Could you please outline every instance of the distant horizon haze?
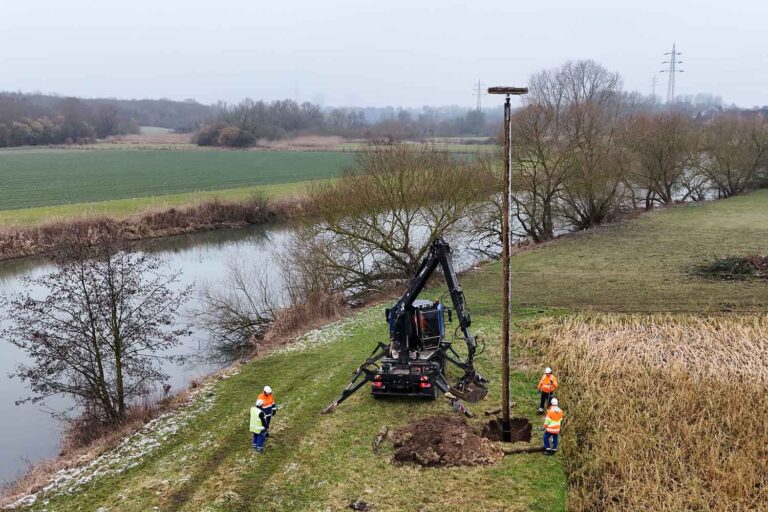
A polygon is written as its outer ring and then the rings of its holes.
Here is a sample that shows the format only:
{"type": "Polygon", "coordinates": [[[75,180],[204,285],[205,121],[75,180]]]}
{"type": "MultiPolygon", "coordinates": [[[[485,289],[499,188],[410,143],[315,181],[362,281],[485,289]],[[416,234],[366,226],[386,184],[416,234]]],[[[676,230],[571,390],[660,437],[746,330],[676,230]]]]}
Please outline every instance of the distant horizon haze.
{"type": "MultiPolygon", "coordinates": [[[[491,0],[483,3],[448,0],[357,2],[346,0],[279,3],[237,0],[214,5],[197,0],[135,1],[124,5],[91,0],[3,2],[0,26],[0,90],[47,93],[94,98],[197,100],[202,103],[236,102],[246,97],[268,101],[287,98],[330,106],[474,106],[473,85],[479,79],[486,85],[525,85],[531,73],[561,65],[568,60],[591,59],[622,75],[626,89],[650,95],[652,77],[657,76],[656,96],[666,96],[665,54],[676,41],[684,72],[677,76],[677,95],[709,93],[746,108],[768,105],[768,45],[765,38],[768,18],[768,3],[756,0],[730,2],[649,0],[631,7],[604,0],[589,0],[578,3],[556,0],[540,5],[491,0]]],[[[482,97],[485,106],[501,103],[499,98],[482,97]]]]}

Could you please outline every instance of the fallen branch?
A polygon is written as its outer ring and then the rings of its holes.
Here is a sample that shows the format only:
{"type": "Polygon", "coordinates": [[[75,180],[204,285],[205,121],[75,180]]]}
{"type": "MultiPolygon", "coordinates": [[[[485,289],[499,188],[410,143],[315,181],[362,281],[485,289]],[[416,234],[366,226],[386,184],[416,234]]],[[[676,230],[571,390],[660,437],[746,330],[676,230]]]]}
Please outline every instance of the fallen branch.
{"type": "Polygon", "coordinates": [[[501,449],[505,455],[517,454],[524,453],[529,453],[544,452],[545,448],[542,446],[510,446],[502,445],[501,449]]]}
{"type": "MultiPolygon", "coordinates": [[[[496,408],[485,411],[484,413],[486,416],[490,416],[494,415],[499,414],[503,411],[501,407],[496,407],[496,408]]],[[[516,403],[517,402],[510,402],[509,407],[511,408],[515,407],[516,403]]]]}
{"type": "Polygon", "coordinates": [[[389,430],[387,426],[383,426],[378,433],[372,444],[372,448],[374,453],[378,453],[379,446],[387,436],[389,430]]]}

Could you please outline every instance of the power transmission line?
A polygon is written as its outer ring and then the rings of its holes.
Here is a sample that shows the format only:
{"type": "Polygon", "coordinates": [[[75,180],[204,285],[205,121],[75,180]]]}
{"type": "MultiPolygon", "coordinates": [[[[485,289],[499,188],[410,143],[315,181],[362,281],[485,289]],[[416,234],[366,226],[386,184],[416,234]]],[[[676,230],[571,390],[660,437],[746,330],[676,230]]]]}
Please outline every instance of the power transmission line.
{"type": "Polygon", "coordinates": [[[668,73],[667,102],[670,106],[674,103],[675,97],[675,80],[676,74],[684,72],[684,70],[676,68],[678,64],[682,64],[683,61],[678,60],[678,56],[683,54],[681,52],[677,52],[675,43],[673,42],[672,51],[664,54],[665,55],[670,55],[669,60],[663,61],[662,64],[668,64],[668,68],[660,71],[662,73],[668,73]]]}
{"type": "Polygon", "coordinates": [[[481,97],[484,95],[483,90],[484,85],[479,79],[474,86],[474,91],[473,95],[477,98],[476,109],[479,113],[481,110],[481,97]]]}
{"type": "Polygon", "coordinates": [[[651,81],[653,102],[655,103],[656,101],[656,88],[658,80],[658,77],[654,74],[652,79],[651,81]]]}

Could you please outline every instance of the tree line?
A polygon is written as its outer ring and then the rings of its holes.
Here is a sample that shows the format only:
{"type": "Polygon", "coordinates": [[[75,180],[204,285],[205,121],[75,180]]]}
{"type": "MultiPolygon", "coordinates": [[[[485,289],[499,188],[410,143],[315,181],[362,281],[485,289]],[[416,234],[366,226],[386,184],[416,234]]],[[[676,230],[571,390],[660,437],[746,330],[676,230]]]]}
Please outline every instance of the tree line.
{"type": "Polygon", "coordinates": [[[23,94],[0,94],[0,147],[69,143],[83,143],[113,135],[138,132],[139,128],[135,121],[124,117],[114,106],[108,105],[92,106],[76,98],[63,98],[49,105],[36,104],[23,94]]]}
{"type": "MultiPolygon", "coordinates": [[[[221,103],[218,107],[218,115],[215,122],[201,127],[195,134],[194,141],[202,146],[247,147],[252,145],[260,138],[274,140],[306,133],[322,133],[328,122],[320,106],[307,102],[300,104],[292,100],[284,100],[269,102],[247,99],[235,104],[221,103]]],[[[350,123],[356,117],[353,112],[350,116],[344,115],[338,119],[338,123],[350,123]]]]}
{"type": "MultiPolygon", "coordinates": [[[[688,111],[654,103],[652,99],[624,91],[621,77],[592,61],[579,61],[537,73],[529,79],[530,91],[523,106],[512,114],[511,126],[513,234],[540,243],[567,231],[582,230],[616,220],[621,214],[684,202],[730,197],[768,184],[768,120],[758,115],[725,111],[712,118],[693,119],[688,111]]],[[[309,194],[316,214],[295,235],[289,252],[293,273],[308,288],[343,294],[354,302],[387,289],[392,283],[411,276],[430,241],[439,235],[448,237],[454,245],[496,258],[501,251],[501,234],[503,151],[476,159],[460,159],[431,147],[404,144],[360,151],[351,167],[337,181],[316,185],[309,194]]]]}
{"type": "Polygon", "coordinates": [[[592,61],[568,62],[556,69],[539,72],[530,78],[530,90],[523,107],[514,113],[511,126],[514,199],[514,212],[522,234],[540,242],[553,238],[558,228],[580,230],[614,220],[622,211],[713,198],[726,198],[764,185],[768,179],[768,125],[762,116],[736,111],[724,111],[711,118],[695,119],[682,109],[654,104],[652,100],[623,90],[621,76],[592,61]]]}
{"type": "Polygon", "coordinates": [[[406,140],[419,140],[431,137],[470,136],[494,136],[495,130],[483,112],[474,110],[453,112],[449,115],[439,109],[424,108],[416,115],[405,109],[393,110],[374,122],[368,122],[363,109],[349,108],[337,108],[326,110],[313,103],[284,100],[269,102],[246,99],[236,104],[218,104],[218,115],[214,121],[203,126],[196,132],[194,139],[197,144],[203,146],[244,147],[252,146],[260,139],[275,140],[302,135],[337,135],[347,137],[365,139],[373,143],[390,145],[406,140]]]}
{"type": "Polygon", "coordinates": [[[216,109],[193,101],[151,100],[86,99],[50,95],[1,92],[0,97],[0,147],[53,144],[86,143],[111,136],[138,132],[140,126],[159,126],[180,131],[191,132],[215,117],[216,109]]]}

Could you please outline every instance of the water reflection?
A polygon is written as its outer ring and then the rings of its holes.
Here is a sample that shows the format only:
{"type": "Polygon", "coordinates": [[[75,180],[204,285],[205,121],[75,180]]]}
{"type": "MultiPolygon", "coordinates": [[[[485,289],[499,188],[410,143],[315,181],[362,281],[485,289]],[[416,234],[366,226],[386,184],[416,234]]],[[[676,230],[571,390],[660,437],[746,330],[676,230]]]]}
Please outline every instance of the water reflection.
{"type": "MultiPolygon", "coordinates": [[[[279,282],[278,267],[272,263],[291,232],[291,225],[270,225],[234,230],[221,230],[146,241],[136,244],[137,249],[152,252],[165,261],[169,270],[182,271],[177,287],[224,284],[228,273],[227,262],[238,261],[261,266],[271,272],[270,278],[279,282]]],[[[11,480],[30,463],[56,454],[61,432],[61,422],[51,415],[50,410],[61,411],[71,407],[71,401],[64,397],[47,398],[44,406],[31,404],[15,405],[16,401],[29,395],[27,385],[18,379],[9,377],[15,366],[26,361],[25,354],[9,343],[0,340],[0,482],[11,480]]],[[[205,332],[193,326],[193,333],[182,341],[181,345],[166,353],[187,356],[187,361],[182,364],[165,363],[163,370],[170,375],[172,390],[184,389],[192,379],[202,377],[221,366],[223,361],[207,357],[210,340],[205,332]]],[[[53,270],[50,261],[39,257],[0,262],[0,293],[4,296],[22,291],[22,276],[36,277],[53,270]]],[[[187,319],[194,317],[195,309],[200,306],[194,298],[181,312],[187,319]]]]}

